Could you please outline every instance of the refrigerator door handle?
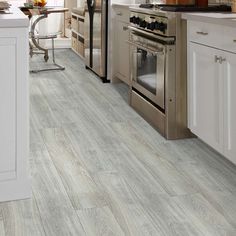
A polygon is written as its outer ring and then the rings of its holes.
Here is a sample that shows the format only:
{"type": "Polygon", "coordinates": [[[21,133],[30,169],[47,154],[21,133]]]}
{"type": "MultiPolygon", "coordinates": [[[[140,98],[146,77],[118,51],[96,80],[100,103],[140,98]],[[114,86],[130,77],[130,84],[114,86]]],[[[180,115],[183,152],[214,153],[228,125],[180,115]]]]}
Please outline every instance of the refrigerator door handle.
{"type": "Polygon", "coordinates": [[[91,0],[90,7],[92,7],[93,9],[94,4],[94,0],[91,0]]]}

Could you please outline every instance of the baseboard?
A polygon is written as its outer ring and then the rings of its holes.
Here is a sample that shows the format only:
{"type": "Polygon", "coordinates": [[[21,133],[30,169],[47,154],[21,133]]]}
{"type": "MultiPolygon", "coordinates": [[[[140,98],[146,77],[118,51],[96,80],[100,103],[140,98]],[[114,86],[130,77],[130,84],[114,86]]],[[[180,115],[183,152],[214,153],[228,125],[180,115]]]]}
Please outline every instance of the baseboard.
{"type": "Polygon", "coordinates": [[[0,184],[0,202],[9,201],[15,200],[26,199],[31,197],[31,192],[29,180],[25,178],[26,179],[18,179],[6,181],[1,181],[0,184]]]}

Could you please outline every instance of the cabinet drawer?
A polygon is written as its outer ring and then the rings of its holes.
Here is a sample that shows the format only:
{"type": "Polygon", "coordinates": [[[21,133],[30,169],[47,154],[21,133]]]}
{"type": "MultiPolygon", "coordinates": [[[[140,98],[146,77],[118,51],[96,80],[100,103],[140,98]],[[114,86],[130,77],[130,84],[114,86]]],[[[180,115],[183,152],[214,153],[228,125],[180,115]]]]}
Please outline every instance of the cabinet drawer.
{"type": "Polygon", "coordinates": [[[84,20],[79,18],[78,21],[78,32],[82,35],[84,35],[84,20]]]}
{"type": "Polygon", "coordinates": [[[78,50],[78,46],[77,33],[76,35],[73,31],[72,33],[71,41],[72,45],[72,47],[76,52],[78,50]]]}
{"type": "Polygon", "coordinates": [[[224,27],[223,40],[222,45],[222,49],[230,52],[236,53],[236,29],[232,27],[224,27]]]}
{"type": "Polygon", "coordinates": [[[71,28],[77,32],[78,32],[78,21],[76,16],[72,15],[71,22],[71,28]]]}
{"type": "Polygon", "coordinates": [[[222,26],[219,25],[206,23],[202,22],[188,21],[188,40],[194,42],[199,43],[213,47],[221,48],[222,47],[223,37],[223,31],[222,26]]]}

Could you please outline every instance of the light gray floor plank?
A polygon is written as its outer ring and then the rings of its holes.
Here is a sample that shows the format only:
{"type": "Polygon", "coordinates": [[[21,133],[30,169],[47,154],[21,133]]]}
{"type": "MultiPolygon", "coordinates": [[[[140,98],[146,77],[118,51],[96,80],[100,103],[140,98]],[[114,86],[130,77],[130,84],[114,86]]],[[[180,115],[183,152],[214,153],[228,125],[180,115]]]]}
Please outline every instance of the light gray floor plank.
{"type": "Polygon", "coordinates": [[[97,207],[101,207],[107,205],[107,204],[103,195],[96,185],[86,169],[82,166],[72,147],[70,143],[67,139],[63,130],[59,128],[55,129],[44,129],[42,132],[43,138],[51,157],[54,164],[61,178],[65,188],[75,210],[76,209],[97,207]]]}
{"type": "Polygon", "coordinates": [[[202,193],[202,194],[207,201],[219,212],[223,215],[228,222],[236,228],[236,220],[235,222],[236,216],[236,192],[220,191],[213,191],[209,189],[202,193]]]}
{"type": "MultiPolygon", "coordinates": [[[[133,110],[128,103],[128,87],[124,84],[104,84],[90,71],[85,69],[81,59],[70,50],[59,50],[55,52],[59,63],[66,66],[66,70],[58,72],[48,72],[30,75],[30,168],[32,179],[33,199],[4,203],[0,203],[0,235],[12,236],[43,235],[47,236],[62,235],[83,236],[112,235],[141,236],[149,235],[158,236],[227,236],[236,236],[236,167],[203,143],[197,139],[191,139],[171,141],[166,140],[133,110]]],[[[31,59],[31,66],[39,67],[46,64],[40,54],[31,59]]]]}
{"type": "Polygon", "coordinates": [[[5,236],[5,232],[3,219],[0,217],[0,234],[1,236],[5,236]]]}
{"type": "Polygon", "coordinates": [[[161,233],[161,232],[157,230],[156,226],[153,222],[151,218],[139,203],[136,198],[135,194],[133,192],[127,184],[123,177],[119,176],[119,174],[114,172],[99,172],[95,177],[97,183],[101,185],[105,189],[106,193],[106,199],[108,200],[111,210],[113,214],[123,231],[125,235],[145,236],[146,235],[166,235],[161,233]]]}
{"type": "Polygon", "coordinates": [[[199,194],[195,194],[191,195],[187,195],[174,197],[174,200],[181,209],[182,211],[193,225],[197,227],[202,233],[202,235],[209,235],[213,236],[222,235],[236,235],[236,229],[226,220],[224,216],[223,216],[206,200],[199,194]]]}
{"type": "MultiPolygon", "coordinates": [[[[41,217],[35,202],[33,196],[31,200],[26,200],[16,201],[5,203],[0,204],[0,211],[2,214],[2,221],[4,228],[1,229],[5,231],[5,236],[10,236],[14,235],[21,236],[29,236],[33,235],[37,236],[41,236],[45,235],[45,233],[42,224],[41,217]]],[[[2,235],[1,232],[0,235],[2,235]]]]}
{"type": "Polygon", "coordinates": [[[44,145],[40,145],[31,146],[31,153],[32,159],[31,163],[32,179],[32,189],[42,220],[42,222],[46,235],[59,235],[63,236],[68,235],[83,235],[85,234],[78,218],[75,211],[72,206],[67,193],[63,185],[59,175],[55,168],[51,159],[44,145]]]}
{"type": "Polygon", "coordinates": [[[148,170],[160,184],[165,190],[169,194],[174,196],[175,195],[191,193],[197,192],[198,190],[194,185],[194,183],[192,183],[183,175],[176,169],[174,165],[173,165],[162,157],[156,155],[154,151],[145,140],[139,134],[134,132],[130,132],[129,128],[126,123],[123,127],[123,124],[116,123],[112,124],[112,125],[116,131],[122,138],[125,142],[128,147],[134,152],[136,156],[140,161],[148,170]]]}
{"type": "Polygon", "coordinates": [[[77,213],[78,214],[87,236],[95,236],[93,235],[100,236],[123,236],[125,235],[114,217],[112,213],[108,207],[104,207],[100,208],[92,208],[88,209],[78,210],[77,213]]]}

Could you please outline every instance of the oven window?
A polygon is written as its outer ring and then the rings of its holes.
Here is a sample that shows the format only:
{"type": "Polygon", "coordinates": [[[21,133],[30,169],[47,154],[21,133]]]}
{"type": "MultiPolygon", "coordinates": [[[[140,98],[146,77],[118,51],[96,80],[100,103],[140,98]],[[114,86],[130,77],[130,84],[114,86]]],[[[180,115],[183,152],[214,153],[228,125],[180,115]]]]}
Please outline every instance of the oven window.
{"type": "Polygon", "coordinates": [[[145,50],[138,48],[137,49],[137,83],[141,85],[150,92],[154,94],[156,94],[157,82],[157,56],[145,50]]]}

